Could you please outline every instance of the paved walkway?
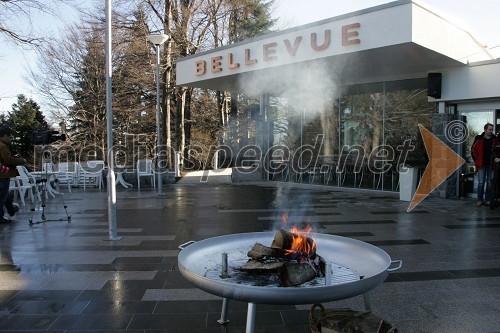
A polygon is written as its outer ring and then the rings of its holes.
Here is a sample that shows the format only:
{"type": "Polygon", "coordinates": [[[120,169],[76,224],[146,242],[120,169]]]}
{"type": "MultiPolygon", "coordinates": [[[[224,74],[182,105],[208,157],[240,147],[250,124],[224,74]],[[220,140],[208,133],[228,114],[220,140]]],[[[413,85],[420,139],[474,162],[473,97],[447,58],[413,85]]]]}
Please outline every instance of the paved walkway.
{"type": "MultiPolygon", "coordinates": [[[[119,189],[117,196],[117,216],[119,241],[108,241],[107,201],[105,192],[75,190],[64,196],[64,202],[57,198],[48,201],[45,213],[47,219],[64,219],[31,225],[27,221],[40,222],[40,211],[23,210],[11,225],[0,225],[0,332],[190,332],[199,333],[226,332],[237,333],[245,331],[246,303],[233,301],[229,303],[229,324],[221,327],[217,322],[220,316],[221,299],[196,288],[181,276],[177,266],[178,245],[190,240],[200,240],[220,235],[270,230],[283,212],[289,212],[291,220],[300,221],[307,219],[318,231],[362,240],[384,249],[392,258],[404,260],[402,269],[389,275],[387,280],[371,292],[374,313],[396,325],[401,332],[482,332],[500,332],[500,211],[474,205],[474,199],[456,200],[427,199],[411,213],[406,213],[408,203],[399,201],[394,194],[342,190],[332,187],[270,183],[240,184],[169,184],[162,199],[150,190],[119,189]],[[67,223],[64,205],[72,221],[67,223]]],[[[283,333],[310,332],[308,317],[310,305],[257,305],[256,332],[283,333]]],[[[328,307],[348,307],[363,310],[363,297],[359,297],[323,304],[328,307]]]]}

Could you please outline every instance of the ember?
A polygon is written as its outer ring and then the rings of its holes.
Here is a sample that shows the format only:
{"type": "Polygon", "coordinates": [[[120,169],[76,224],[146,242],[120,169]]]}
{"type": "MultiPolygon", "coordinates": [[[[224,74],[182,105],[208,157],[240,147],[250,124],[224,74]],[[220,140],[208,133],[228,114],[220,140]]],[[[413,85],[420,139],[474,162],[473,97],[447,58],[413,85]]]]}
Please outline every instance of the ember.
{"type": "Polygon", "coordinates": [[[296,286],[311,280],[324,274],[324,264],[319,255],[316,254],[316,244],[312,238],[308,237],[306,231],[300,231],[292,229],[292,232],[279,229],[276,233],[270,248],[257,242],[248,253],[249,259],[244,265],[240,267],[240,270],[248,273],[259,274],[267,273],[270,274],[279,274],[282,286],[296,286]]]}

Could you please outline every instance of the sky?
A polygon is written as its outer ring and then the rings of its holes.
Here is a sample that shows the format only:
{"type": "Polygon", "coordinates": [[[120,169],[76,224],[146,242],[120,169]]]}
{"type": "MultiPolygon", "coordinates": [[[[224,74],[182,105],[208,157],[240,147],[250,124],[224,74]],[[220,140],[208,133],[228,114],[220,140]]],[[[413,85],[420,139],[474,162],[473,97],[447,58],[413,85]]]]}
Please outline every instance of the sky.
{"type": "MultiPolygon", "coordinates": [[[[500,0],[431,0],[421,1],[416,0],[446,19],[472,34],[476,39],[489,48],[494,56],[500,59],[500,21],[499,17],[500,9],[500,0]]],[[[288,28],[328,18],[390,2],[382,0],[275,0],[273,15],[280,18],[279,27],[288,28]]],[[[10,111],[12,104],[16,102],[18,94],[23,94],[32,99],[40,105],[42,112],[46,113],[42,101],[24,79],[27,72],[27,65],[33,65],[35,57],[34,52],[16,47],[0,38],[0,112],[10,111]]],[[[71,19],[75,19],[75,15],[61,15],[60,17],[48,20],[46,16],[34,21],[35,29],[40,25],[46,33],[55,32],[71,19]]]]}

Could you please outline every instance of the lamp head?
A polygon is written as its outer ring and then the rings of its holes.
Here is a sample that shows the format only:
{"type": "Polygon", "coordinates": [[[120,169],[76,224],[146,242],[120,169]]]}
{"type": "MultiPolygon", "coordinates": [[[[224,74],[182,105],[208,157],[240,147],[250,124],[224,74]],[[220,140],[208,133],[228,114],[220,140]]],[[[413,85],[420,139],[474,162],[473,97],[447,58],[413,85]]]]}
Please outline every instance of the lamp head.
{"type": "Polygon", "coordinates": [[[161,45],[166,42],[169,38],[169,36],[165,34],[150,34],[147,36],[147,40],[153,44],[156,45],[161,45]]]}

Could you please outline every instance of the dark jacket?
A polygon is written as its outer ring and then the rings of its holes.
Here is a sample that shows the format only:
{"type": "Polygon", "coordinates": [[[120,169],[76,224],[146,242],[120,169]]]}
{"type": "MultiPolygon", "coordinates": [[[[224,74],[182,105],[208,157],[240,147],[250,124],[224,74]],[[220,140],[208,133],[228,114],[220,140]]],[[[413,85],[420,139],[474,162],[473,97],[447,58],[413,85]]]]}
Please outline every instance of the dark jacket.
{"type": "Polygon", "coordinates": [[[26,162],[24,158],[19,158],[13,157],[8,146],[4,143],[0,141],[0,164],[9,167],[9,171],[5,173],[0,173],[0,178],[9,178],[14,177],[18,175],[16,167],[18,165],[22,165],[26,162]]]}
{"type": "MultiPolygon", "coordinates": [[[[476,169],[478,169],[482,168],[483,164],[484,146],[484,132],[480,135],[476,136],[475,141],[472,147],[471,152],[475,165],[476,169]]],[[[494,135],[492,133],[492,147],[496,146],[500,144],[498,138],[494,135]]],[[[492,154],[492,159],[491,168],[494,168],[496,164],[494,161],[495,154],[493,152],[492,154]]]]}

